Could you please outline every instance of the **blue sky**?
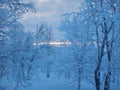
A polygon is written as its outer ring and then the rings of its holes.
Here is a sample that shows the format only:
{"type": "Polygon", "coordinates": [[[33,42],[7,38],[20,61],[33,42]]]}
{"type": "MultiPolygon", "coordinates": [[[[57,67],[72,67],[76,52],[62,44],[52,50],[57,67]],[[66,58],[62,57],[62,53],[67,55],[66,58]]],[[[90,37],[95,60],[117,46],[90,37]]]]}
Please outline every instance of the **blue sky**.
{"type": "MultiPolygon", "coordinates": [[[[53,27],[54,33],[58,36],[60,36],[61,32],[63,35],[64,33],[59,31],[58,29],[57,31],[57,27],[59,24],[59,20],[60,22],[61,16],[62,14],[69,13],[74,11],[78,11],[79,10],[80,2],[79,0],[30,0],[32,2],[33,2],[37,11],[35,12],[37,13],[30,13],[24,14],[22,19],[19,21],[24,24],[27,31],[34,31],[36,29],[37,25],[39,25],[43,22],[47,23],[53,27]]],[[[27,0],[24,1],[30,1],[28,0],[27,0]]]]}

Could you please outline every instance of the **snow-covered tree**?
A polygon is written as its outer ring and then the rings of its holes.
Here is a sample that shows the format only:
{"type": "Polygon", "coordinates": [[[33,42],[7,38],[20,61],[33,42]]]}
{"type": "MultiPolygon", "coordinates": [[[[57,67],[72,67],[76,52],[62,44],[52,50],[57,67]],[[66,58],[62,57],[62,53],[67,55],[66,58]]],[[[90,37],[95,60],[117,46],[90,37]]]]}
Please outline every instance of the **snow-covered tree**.
{"type": "MultiPolygon", "coordinates": [[[[116,18],[119,18],[119,8],[120,1],[118,0],[108,0],[110,1],[104,0],[82,0],[81,3],[80,12],[73,12],[70,14],[66,14],[64,15],[68,17],[64,20],[66,20],[66,23],[63,23],[63,28],[68,31],[67,33],[71,32],[69,35],[70,38],[72,43],[73,44],[81,42],[80,45],[84,44],[85,41],[87,43],[87,46],[89,46],[93,45],[94,49],[92,52],[97,54],[90,57],[93,58],[93,59],[95,63],[94,68],[94,78],[95,82],[96,90],[101,90],[102,88],[105,90],[110,90],[112,73],[112,62],[114,62],[113,57],[113,53],[117,52],[116,51],[114,48],[116,45],[116,41],[115,43],[116,38],[119,38],[119,28],[120,24],[116,18]],[[78,34],[82,32],[81,31],[85,33],[82,33],[82,36],[78,34]],[[83,42],[82,42],[78,39],[83,39],[83,42]],[[74,15],[74,17],[70,18],[71,15],[74,15]],[[84,37],[86,34],[89,38],[84,37]],[[87,39],[85,40],[84,38],[85,38],[87,39]],[[106,65],[106,67],[103,66],[106,65]],[[71,30],[72,28],[72,32],[71,30]]],[[[85,53],[86,54],[85,57],[89,59],[87,54],[85,53]]],[[[78,47],[79,48],[80,48],[79,44],[78,47]]],[[[83,50],[78,51],[79,52],[83,50]]],[[[91,51],[87,51],[90,52],[91,52],[91,51]]],[[[82,57],[84,56],[83,54],[82,57]]],[[[76,45],[75,47],[77,47],[76,45]]],[[[88,47],[90,48],[92,47],[88,47]]],[[[78,48],[77,50],[79,50],[78,48]]],[[[87,49],[89,50],[91,49],[87,49]]]]}
{"type": "Polygon", "coordinates": [[[8,60],[9,64],[8,62],[9,69],[8,67],[10,79],[15,80],[13,81],[17,84],[16,85],[15,89],[17,90],[18,86],[25,84],[32,78],[33,74],[34,58],[34,54],[33,39],[33,35],[31,33],[25,32],[23,30],[22,26],[17,24],[17,26],[14,25],[14,27],[12,27],[10,31],[7,32],[9,36],[9,44],[8,42],[9,48],[8,60]]]}
{"type": "Polygon", "coordinates": [[[10,38],[11,38],[8,33],[11,29],[11,27],[14,27],[15,30],[18,29],[19,24],[21,26],[17,21],[22,15],[23,14],[33,9],[33,5],[30,3],[26,3],[21,0],[0,0],[0,49],[1,47],[0,52],[0,76],[1,76],[0,78],[4,76],[4,77],[9,74],[9,70],[10,62],[9,63],[10,58],[9,55],[10,45],[8,45],[12,42],[9,42],[10,38]]]}
{"type": "MultiPolygon", "coordinates": [[[[86,52],[88,40],[88,32],[86,32],[86,31],[83,27],[84,23],[83,25],[81,18],[83,17],[79,14],[81,13],[75,12],[71,12],[73,13],[67,14],[64,15],[65,19],[62,23],[61,30],[63,30],[67,33],[67,37],[65,38],[69,39],[67,40],[71,42],[71,45],[65,48],[68,48],[68,52],[69,52],[68,56],[65,58],[68,59],[68,64],[69,66],[69,61],[70,63],[70,67],[74,69],[70,69],[73,71],[74,75],[74,78],[73,76],[75,83],[76,81],[78,90],[80,90],[81,84],[81,79],[83,75],[83,72],[84,64],[86,61],[86,52]],[[71,59],[71,63],[69,60],[71,59]]],[[[67,69],[71,72],[69,69],[71,68],[67,69]]]]}
{"type": "Polygon", "coordinates": [[[45,72],[47,77],[50,77],[51,68],[52,62],[52,58],[51,58],[53,53],[53,49],[52,45],[50,45],[51,40],[52,42],[52,31],[51,27],[46,24],[41,24],[40,27],[37,28],[36,34],[35,38],[36,36],[36,43],[35,41],[36,45],[36,49],[37,53],[36,55],[38,55],[36,57],[38,58],[39,62],[42,72],[45,72]]]}
{"type": "Polygon", "coordinates": [[[113,60],[113,52],[117,52],[113,50],[115,49],[114,48],[115,42],[114,41],[119,34],[119,25],[118,20],[113,19],[117,17],[119,17],[119,8],[120,8],[118,4],[120,3],[120,1],[118,0],[108,0],[110,1],[104,0],[84,0],[83,3],[84,6],[82,10],[86,23],[84,24],[87,24],[90,30],[92,35],[91,39],[95,42],[97,51],[97,59],[96,68],[94,74],[95,82],[96,86],[96,90],[101,90],[99,89],[104,88],[104,90],[109,90],[111,85],[110,86],[112,73],[112,64],[111,64],[113,60]],[[103,81],[101,77],[104,71],[105,77],[103,81]],[[103,65],[105,65],[108,67],[104,67],[104,70],[102,70],[103,65]],[[105,87],[102,87],[103,86],[105,87]]]}

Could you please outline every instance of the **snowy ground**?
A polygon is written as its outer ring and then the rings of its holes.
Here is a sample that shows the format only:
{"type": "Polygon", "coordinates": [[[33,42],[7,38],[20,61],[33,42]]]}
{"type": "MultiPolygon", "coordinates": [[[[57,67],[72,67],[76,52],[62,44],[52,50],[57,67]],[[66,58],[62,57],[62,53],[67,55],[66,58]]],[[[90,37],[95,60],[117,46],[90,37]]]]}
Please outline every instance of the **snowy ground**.
{"type": "MultiPolygon", "coordinates": [[[[30,86],[26,87],[19,87],[18,90],[77,90],[75,87],[68,84],[65,84],[63,81],[63,80],[56,79],[52,77],[51,78],[47,78],[44,76],[41,77],[37,76],[38,77],[34,77],[32,81],[30,86]]],[[[88,86],[87,87],[84,83],[84,86],[80,89],[83,90],[89,90],[87,89],[92,90],[96,90],[92,88],[88,86]]],[[[6,90],[14,90],[14,85],[13,87],[10,87],[6,90]]]]}
{"type": "MultiPolygon", "coordinates": [[[[39,77],[35,77],[32,81],[30,86],[26,87],[21,87],[17,89],[20,90],[76,90],[75,87],[72,87],[63,83],[62,83],[55,79],[51,78],[42,77],[42,78],[39,77]]],[[[10,87],[12,88],[8,88],[7,90],[14,90],[14,87],[10,87]]]]}
{"type": "MultiPolygon", "coordinates": [[[[19,87],[18,90],[77,90],[75,87],[68,84],[63,83],[63,80],[56,79],[52,77],[51,78],[47,78],[44,76],[41,77],[37,76],[38,77],[34,77],[32,81],[30,86],[26,87],[19,87]]],[[[92,85],[85,82],[82,82],[82,85],[81,90],[95,90],[95,87],[92,85]]],[[[115,88],[110,90],[120,90],[120,88],[118,87],[113,87],[115,88]]],[[[10,87],[6,90],[14,90],[14,87],[11,87],[10,89],[10,87]]]]}
{"type": "Polygon", "coordinates": [[[69,86],[67,86],[63,84],[58,83],[56,80],[46,78],[45,80],[45,78],[43,79],[33,81],[33,83],[31,87],[26,88],[22,88],[19,90],[75,90],[75,89],[69,86]]]}

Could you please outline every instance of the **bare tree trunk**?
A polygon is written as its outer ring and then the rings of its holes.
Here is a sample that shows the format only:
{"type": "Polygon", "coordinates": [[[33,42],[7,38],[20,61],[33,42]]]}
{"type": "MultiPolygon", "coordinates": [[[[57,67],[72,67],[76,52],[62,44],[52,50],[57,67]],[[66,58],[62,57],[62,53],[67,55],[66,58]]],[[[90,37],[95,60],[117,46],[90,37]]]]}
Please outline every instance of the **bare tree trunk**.
{"type": "Polygon", "coordinates": [[[111,52],[108,50],[107,54],[108,52],[108,69],[107,74],[105,80],[104,86],[104,90],[110,90],[111,77],[111,52]]]}
{"type": "Polygon", "coordinates": [[[65,72],[65,77],[66,79],[70,79],[70,71],[69,70],[65,72]]]}
{"type": "Polygon", "coordinates": [[[108,72],[105,79],[104,90],[110,90],[110,84],[111,76],[111,72],[108,72]]]}
{"type": "Polygon", "coordinates": [[[49,78],[50,76],[50,67],[51,66],[47,65],[46,77],[49,78]]]}
{"type": "Polygon", "coordinates": [[[19,87],[18,81],[15,87],[15,90],[18,90],[18,85],[19,87]]]}
{"type": "Polygon", "coordinates": [[[81,86],[81,68],[79,66],[78,73],[78,90],[80,90],[81,86]]]}
{"type": "Polygon", "coordinates": [[[48,70],[46,76],[48,79],[50,76],[50,72],[48,70]]]}
{"type": "Polygon", "coordinates": [[[96,86],[96,90],[100,90],[100,67],[98,66],[95,71],[94,74],[95,74],[94,77],[96,86]]]}
{"type": "Polygon", "coordinates": [[[102,59],[104,55],[105,41],[105,37],[103,38],[101,46],[100,47],[99,40],[100,42],[99,38],[99,34],[97,25],[95,23],[96,27],[96,32],[97,42],[97,46],[98,54],[97,59],[98,63],[97,61],[97,66],[94,72],[94,76],[96,88],[96,90],[100,90],[101,88],[100,89],[101,85],[100,80],[101,82],[100,73],[100,69],[102,61],[102,59]]]}

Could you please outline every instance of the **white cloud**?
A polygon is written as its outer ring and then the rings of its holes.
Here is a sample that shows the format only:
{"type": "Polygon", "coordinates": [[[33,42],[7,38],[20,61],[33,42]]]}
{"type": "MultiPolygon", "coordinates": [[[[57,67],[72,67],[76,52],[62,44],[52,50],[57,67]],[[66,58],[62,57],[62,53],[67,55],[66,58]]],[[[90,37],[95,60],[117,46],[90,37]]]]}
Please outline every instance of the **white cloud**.
{"type": "Polygon", "coordinates": [[[40,2],[49,2],[49,0],[37,0],[40,2]]]}
{"type": "MultiPolygon", "coordinates": [[[[40,24],[42,22],[46,22],[54,27],[52,28],[56,30],[57,24],[59,22],[60,18],[61,15],[67,13],[75,11],[78,11],[78,8],[80,4],[79,0],[30,0],[34,3],[37,10],[37,12],[35,13],[28,13],[24,15],[23,14],[23,19],[20,20],[20,22],[22,22],[25,26],[27,30],[31,30],[36,29],[36,26],[40,24]]],[[[58,33],[60,33],[59,30],[58,33]]]]}

